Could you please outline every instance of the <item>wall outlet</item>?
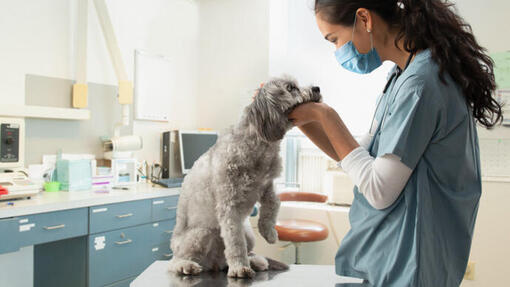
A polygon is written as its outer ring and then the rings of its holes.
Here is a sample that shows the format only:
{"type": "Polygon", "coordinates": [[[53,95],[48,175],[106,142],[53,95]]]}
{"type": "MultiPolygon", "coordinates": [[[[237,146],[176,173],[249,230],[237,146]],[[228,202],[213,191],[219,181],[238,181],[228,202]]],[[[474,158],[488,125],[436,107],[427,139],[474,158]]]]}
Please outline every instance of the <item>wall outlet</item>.
{"type": "Polygon", "coordinates": [[[465,272],[464,279],[467,280],[475,280],[475,262],[473,261],[469,261],[465,272]]]}

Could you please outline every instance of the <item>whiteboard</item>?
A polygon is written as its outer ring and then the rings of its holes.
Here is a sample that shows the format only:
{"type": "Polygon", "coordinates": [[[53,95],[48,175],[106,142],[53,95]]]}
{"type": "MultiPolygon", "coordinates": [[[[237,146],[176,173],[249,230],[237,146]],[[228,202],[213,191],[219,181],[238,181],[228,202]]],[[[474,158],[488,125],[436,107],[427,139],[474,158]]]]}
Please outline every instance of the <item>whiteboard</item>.
{"type": "Polygon", "coordinates": [[[168,122],[171,98],[174,94],[175,80],[175,72],[172,64],[169,58],[162,55],[153,54],[143,51],[135,50],[134,81],[135,107],[135,119],[141,120],[160,121],[168,122]]]}

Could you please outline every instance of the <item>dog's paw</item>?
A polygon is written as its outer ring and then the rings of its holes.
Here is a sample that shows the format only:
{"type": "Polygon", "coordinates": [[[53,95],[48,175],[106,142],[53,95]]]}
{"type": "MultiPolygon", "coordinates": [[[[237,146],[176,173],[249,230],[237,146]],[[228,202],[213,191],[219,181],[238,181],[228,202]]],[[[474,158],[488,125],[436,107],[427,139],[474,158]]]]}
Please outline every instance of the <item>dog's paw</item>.
{"type": "Polygon", "coordinates": [[[268,270],[269,263],[268,262],[266,258],[262,256],[254,254],[250,254],[252,255],[249,255],[249,259],[251,268],[257,272],[268,270]]]}
{"type": "Polygon", "coordinates": [[[259,226],[259,230],[260,234],[264,237],[267,242],[271,244],[275,243],[278,237],[278,234],[275,228],[273,227],[271,227],[259,226]],[[264,228],[261,228],[262,227],[264,228]]]}
{"type": "Polygon", "coordinates": [[[173,258],[169,263],[169,265],[168,270],[175,273],[189,275],[197,275],[202,272],[202,268],[198,263],[188,260],[181,259],[177,259],[173,258]]]}
{"type": "Polygon", "coordinates": [[[233,266],[228,268],[228,277],[239,278],[253,278],[255,275],[255,271],[249,266],[235,265],[233,266]]]}

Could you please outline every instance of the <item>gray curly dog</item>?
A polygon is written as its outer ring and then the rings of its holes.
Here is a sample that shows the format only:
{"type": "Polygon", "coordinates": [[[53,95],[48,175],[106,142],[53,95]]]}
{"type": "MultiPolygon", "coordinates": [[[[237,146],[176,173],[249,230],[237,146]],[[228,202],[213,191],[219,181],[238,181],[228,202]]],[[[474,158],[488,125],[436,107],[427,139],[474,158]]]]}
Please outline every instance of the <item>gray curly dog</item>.
{"type": "Polygon", "coordinates": [[[293,79],[286,77],[271,79],[259,89],[252,103],[246,107],[239,123],[223,131],[215,144],[195,162],[183,183],[177,210],[176,224],[171,241],[171,246],[174,256],[169,263],[169,270],[176,273],[196,275],[203,271],[224,270],[228,265],[228,277],[254,277],[255,271],[288,269],[286,264],[254,254],[253,250],[255,237],[248,218],[256,202],[260,202],[260,214],[258,222],[258,230],[268,243],[276,243],[277,233],[274,228],[280,203],[274,191],[273,180],[281,174],[282,167],[279,152],[281,139],[293,125],[288,119],[288,115],[297,105],[307,102],[320,102],[322,98],[318,87],[299,88],[293,79]]]}

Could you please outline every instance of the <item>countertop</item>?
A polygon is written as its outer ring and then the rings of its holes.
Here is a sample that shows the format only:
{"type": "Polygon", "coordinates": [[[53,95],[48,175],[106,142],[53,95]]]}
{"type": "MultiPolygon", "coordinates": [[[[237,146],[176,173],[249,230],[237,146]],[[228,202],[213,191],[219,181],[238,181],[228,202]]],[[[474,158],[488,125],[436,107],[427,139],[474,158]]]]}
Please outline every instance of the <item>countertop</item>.
{"type": "Polygon", "coordinates": [[[131,283],[130,287],[145,287],[149,286],[153,287],[186,286],[234,286],[238,287],[249,286],[267,286],[272,287],[301,286],[305,287],[310,286],[314,287],[319,286],[345,287],[352,286],[369,286],[362,283],[361,279],[340,276],[336,275],[333,265],[290,265],[290,269],[286,271],[271,271],[257,272],[256,277],[251,279],[239,279],[227,277],[226,272],[208,272],[195,276],[191,276],[179,275],[172,273],[167,270],[168,261],[155,261],[140,275],[131,283]]]}
{"type": "Polygon", "coordinates": [[[128,190],[111,190],[108,192],[81,191],[67,192],[63,191],[55,192],[41,192],[30,199],[9,200],[0,202],[0,218],[19,216],[79,208],[115,203],[176,195],[180,194],[180,188],[165,188],[150,184],[144,183],[140,183],[135,185],[130,186],[128,190]],[[13,202],[13,205],[8,205],[7,202],[13,202]]]}

